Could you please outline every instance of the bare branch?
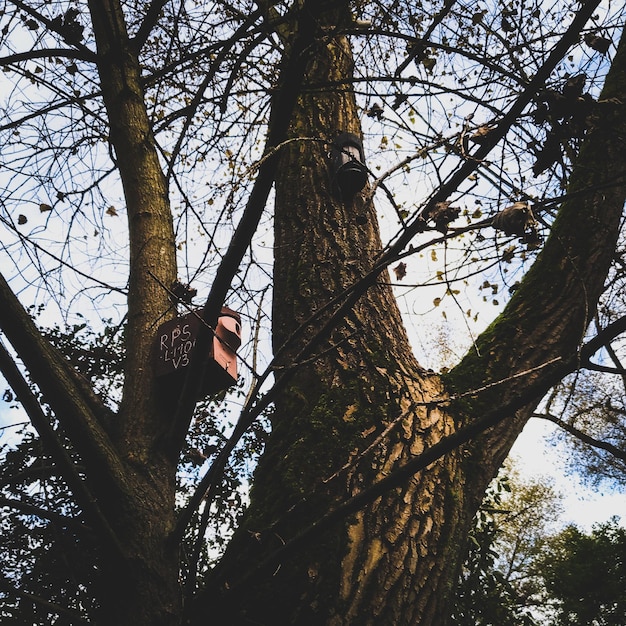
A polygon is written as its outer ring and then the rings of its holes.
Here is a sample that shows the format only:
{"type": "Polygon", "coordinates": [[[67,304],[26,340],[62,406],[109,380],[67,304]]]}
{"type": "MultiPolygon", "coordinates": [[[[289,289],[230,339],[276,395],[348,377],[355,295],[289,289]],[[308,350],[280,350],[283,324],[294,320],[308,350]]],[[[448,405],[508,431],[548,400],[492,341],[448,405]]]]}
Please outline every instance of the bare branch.
{"type": "Polygon", "coordinates": [[[10,0],[11,3],[28,14],[41,23],[50,31],[58,34],[68,43],[73,46],[84,55],[95,61],[95,55],[90,49],[80,42],[80,39],[72,35],[68,31],[59,20],[51,20],[21,0],[10,0]]]}
{"type": "Polygon", "coordinates": [[[168,0],[152,0],[145,14],[145,16],[137,32],[132,40],[133,45],[138,52],[142,49],[152,30],[158,21],[163,7],[167,4],[168,0]]]}
{"type": "Polygon", "coordinates": [[[425,33],[412,45],[412,50],[405,60],[396,68],[395,76],[399,76],[414,59],[418,58],[424,54],[424,50],[428,44],[428,40],[436,28],[445,18],[451,10],[456,0],[445,0],[444,4],[440,11],[433,17],[433,19],[425,33]]]}
{"type": "Polygon", "coordinates": [[[531,416],[552,422],[567,432],[583,442],[595,448],[605,450],[615,457],[626,462],[626,451],[622,450],[611,444],[594,438],[588,435],[579,429],[565,422],[561,419],[551,414],[545,413],[536,413],[531,416]]]}

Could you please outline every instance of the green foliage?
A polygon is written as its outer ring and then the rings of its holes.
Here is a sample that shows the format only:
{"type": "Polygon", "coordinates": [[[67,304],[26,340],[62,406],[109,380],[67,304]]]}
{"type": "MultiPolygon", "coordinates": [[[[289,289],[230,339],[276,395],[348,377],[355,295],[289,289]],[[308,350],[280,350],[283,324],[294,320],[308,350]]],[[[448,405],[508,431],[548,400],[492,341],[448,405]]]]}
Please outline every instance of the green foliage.
{"type": "Polygon", "coordinates": [[[507,496],[511,491],[511,486],[507,476],[502,476],[493,481],[483,501],[483,505],[476,517],[474,526],[469,535],[467,555],[463,564],[455,599],[452,623],[458,626],[532,626],[537,624],[524,602],[521,588],[511,576],[511,568],[502,562],[503,552],[502,539],[504,534],[503,525],[498,518],[504,515],[512,515],[513,511],[503,508],[509,504],[507,496]]]}
{"type": "Polygon", "coordinates": [[[114,407],[120,399],[124,368],[124,325],[114,325],[110,319],[102,321],[101,330],[95,330],[93,322],[88,322],[81,314],[77,314],[79,321],[65,327],[55,326],[42,329],[42,334],[56,346],[79,373],[92,384],[93,388],[110,407],[114,407]]]}
{"type": "Polygon", "coordinates": [[[548,598],[555,608],[554,626],[623,626],[626,622],[626,529],[618,525],[618,519],[614,518],[609,522],[594,526],[590,534],[586,534],[574,526],[569,526],[548,540],[544,554],[536,563],[537,572],[543,577],[548,598]]]}
{"type": "Polygon", "coordinates": [[[95,608],[92,586],[97,575],[97,554],[91,531],[84,521],[64,483],[58,475],[53,461],[42,449],[41,443],[28,429],[21,434],[21,441],[16,445],[3,444],[0,448],[0,559],[2,566],[0,577],[0,621],[4,624],[20,624],[69,626],[95,608]],[[71,617],[50,608],[54,605],[68,609],[71,617]]]}
{"type": "Polygon", "coordinates": [[[541,624],[547,626],[623,626],[626,622],[626,530],[615,517],[607,523],[596,525],[588,535],[572,525],[558,531],[551,530],[550,523],[556,521],[560,509],[559,497],[549,485],[539,481],[522,481],[517,473],[508,466],[507,475],[496,478],[488,490],[469,537],[467,555],[463,564],[455,601],[452,624],[463,626],[528,626],[541,624]]]}

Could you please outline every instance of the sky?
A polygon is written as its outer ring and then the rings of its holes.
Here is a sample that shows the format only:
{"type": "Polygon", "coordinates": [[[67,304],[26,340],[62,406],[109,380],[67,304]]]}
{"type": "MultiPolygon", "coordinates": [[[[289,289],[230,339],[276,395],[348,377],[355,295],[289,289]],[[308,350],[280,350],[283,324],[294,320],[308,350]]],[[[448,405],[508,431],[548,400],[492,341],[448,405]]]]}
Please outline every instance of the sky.
{"type": "Polygon", "coordinates": [[[560,521],[564,525],[572,523],[588,532],[594,524],[604,522],[615,516],[620,517],[620,524],[626,527],[626,494],[611,490],[608,486],[596,489],[586,486],[578,476],[569,473],[563,460],[562,448],[551,443],[551,436],[558,427],[542,419],[531,419],[516,442],[511,453],[521,474],[531,477],[549,476],[554,482],[555,489],[564,495],[563,505],[564,511],[560,521]]]}

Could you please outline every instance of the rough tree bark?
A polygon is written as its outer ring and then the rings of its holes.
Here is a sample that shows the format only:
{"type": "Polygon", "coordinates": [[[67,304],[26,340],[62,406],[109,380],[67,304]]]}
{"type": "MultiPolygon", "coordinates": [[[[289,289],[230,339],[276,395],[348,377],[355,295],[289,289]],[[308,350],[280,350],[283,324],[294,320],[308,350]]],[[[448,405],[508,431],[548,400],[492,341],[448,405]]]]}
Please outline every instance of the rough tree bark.
{"type": "MultiPolygon", "coordinates": [[[[572,199],[565,203],[541,254],[501,317],[486,331],[470,354],[443,379],[423,371],[413,357],[389,286],[383,277],[362,296],[321,344],[318,335],[314,353],[307,349],[333,310],[325,306],[371,270],[381,246],[373,207],[361,198],[342,202],[333,191],[324,145],[342,131],[359,133],[358,111],[351,88],[352,60],[347,39],[331,35],[341,16],[319,26],[325,37],[316,50],[292,125],[293,142],[285,151],[276,184],[273,331],[275,353],[289,380],[276,402],[272,420],[272,433],[256,473],[249,511],[212,580],[222,590],[211,596],[211,615],[220,607],[222,623],[287,624],[444,624],[462,553],[463,541],[485,490],[544,392],[566,373],[575,369],[585,330],[593,315],[612,258],[626,195],[623,144],[626,116],[623,106],[602,105],[596,128],[589,134],[571,180],[572,199]],[[498,410],[503,413],[495,426],[321,534],[312,534],[308,546],[271,568],[257,569],[256,564],[341,501],[372,485],[461,427],[498,410]],[[361,459],[358,454],[375,443],[361,459]]],[[[622,41],[601,99],[626,99],[626,46],[622,41]]]]}

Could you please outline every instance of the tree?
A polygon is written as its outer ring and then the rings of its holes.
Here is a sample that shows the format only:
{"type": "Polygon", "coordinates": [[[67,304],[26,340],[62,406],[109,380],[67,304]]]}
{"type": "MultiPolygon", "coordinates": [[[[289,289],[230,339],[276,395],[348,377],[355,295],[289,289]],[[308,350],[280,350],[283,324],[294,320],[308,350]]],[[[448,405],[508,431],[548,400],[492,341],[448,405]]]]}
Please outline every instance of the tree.
{"type": "Polygon", "coordinates": [[[553,623],[557,625],[575,625],[582,624],[617,625],[623,623],[626,615],[626,607],[624,595],[624,545],[626,533],[614,519],[606,523],[595,526],[588,535],[574,526],[567,527],[549,541],[544,553],[537,563],[537,569],[545,581],[548,596],[554,599],[557,615],[553,623]]]}
{"type": "Polygon", "coordinates": [[[521,477],[517,468],[508,459],[500,473],[490,485],[476,518],[468,539],[468,554],[462,565],[460,583],[457,590],[453,620],[454,624],[510,624],[515,625],[544,623],[547,618],[543,606],[546,601],[545,589],[537,562],[543,555],[544,546],[556,534],[554,529],[562,510],[561,495],[556,492],[548,477],[528,480],[521,477]]]}
{"type": "Polygon", "coordinates": [[[517,471],[507,462],[488,490],[469,537],[468,555],[463,564],[453,617],[454,624],[548,624],[556,626],[566,624],[620,624],[624,621],[623,600],[623,549],[624,529],[617,518],[595,526],[589,534],[572,525],[563,528],[559,522],[561,496],[555,492],[547,477],[527,481],[521,479],[517,471]]]}
{"type": "MultiPolygon", "coordinates": [[[[623,13],[595,15],[598,1],[552,9],[488,5],[471,13],[461,4],[327,1],[213,3],[89,1],[89,16],[65,2],[35,3],[12,0],[4,11],[2,66],[15,74],[6,104],[3,207],[12,280],[0,279],[0,326],[24,370],[3,350],[1,370],[27,412],[58,477],[71,492],[83,531],[95,547],[93,587],[98,621],[117,624],[238,623],[358,624],[445,623],[465,539],[488,484],[545,392],[623,332],[622,316],[586,339],[615,256],[626,192],[623,149],[626,43],[612,49],[611,39],[623,26],[623,13]],[[386,268],[433,246],[468,242],[457,266],[447,264],[438,277],[452,299],[472,263],[515,262],[541,248],[539,229],[550,234],[502,313],[460,362],[442,376],[423,369],[413,355],[386,268]],[[272,365],[256,377],[236,427],[182,511],[177,510],[177,470],[203,379],[206,353],[224,301],[238,297],[254,320],[267,287],[255,244],[273,186],[272,365]],[[30,280],[52,292],[68,315],[63,294],[79,278],[124,308],[124,378],[120,396],[97,397],[89,380],[40,332],[16,296],[30,280]],[[255,475],[248,508],[222,558],[195,590],[195,561],[181,566],[181,544],[200,504],[209,516],[230,452],[258,417],[270,414],[271,431],[255,475]],[[189,279],[212,272],[191,362],[180,394],[171,399],[149,365],[157,324],[175,316],[173,285],[184,272],[189,279]],[[340,133],[362,134],[360,111],[374,92],[393,102],[366,108],[370,136],[396,118],[395,135],[380,134],[381,147],[409,142],[409,153],[353,198],[339,193],[325,156],[340,133]],[[121,213],[106,186],[118,179],[123,189],[129,247],[123,282],[99,273],[118,251],[103,219],[121,213]],[[595,99],[563,65],[579,56],[581,34],[593,55],[579,64],[605,83],[595,99]],[[418,202],[394,200],[394,175],[419,178],[427,190],[418,202]],[[383,191],[399,231],[382,244],[374,203],[383,191]],[[21,233],[31,218],[19,208],[29,203],[41,213],[47,246],[36,231],[21,233]],[[212,158],[218,161],[205,197],[194,177],[212,158]],[[206,236],[208,251],[192,262],[190,252],[196,227],[206,236]],[[489,206],[464,213],[453,205],[467,196],[489,206]],[[98,246],[76,248],[96,228],[98,246]],[[181,568],[189,579],[183,604],[179,576],[181,568]],[[445,108],[443,97],[457,94],[456,111],[445,108]],[[42,397],[30,390],[21,371],[26,371],[42,397]],[[488,187],[472,188],[481,175],[488,187]],[[503,235],[484,236],[495,225],[503,235]],[[536,218],[527,206],[535,196],[536,218]]],[[[4,593],[24,596],[24,581],[5,576],[4,593]]]]}

